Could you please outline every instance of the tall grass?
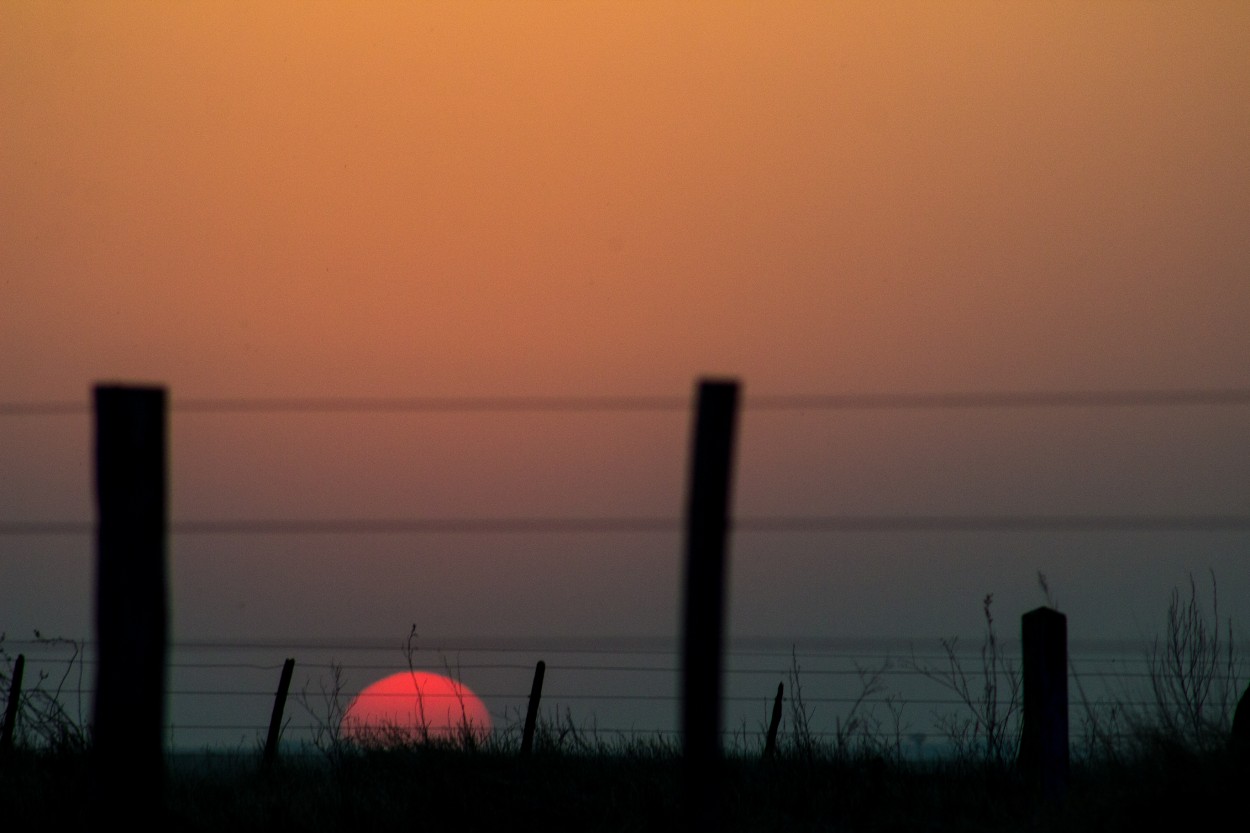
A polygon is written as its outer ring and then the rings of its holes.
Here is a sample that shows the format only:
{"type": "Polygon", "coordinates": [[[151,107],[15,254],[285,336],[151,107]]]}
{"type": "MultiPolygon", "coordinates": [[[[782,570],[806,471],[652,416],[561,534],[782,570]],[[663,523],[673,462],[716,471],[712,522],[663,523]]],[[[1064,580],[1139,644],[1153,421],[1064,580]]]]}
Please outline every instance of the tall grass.
{"type": "Polygon", "coordinates": [[[1190,575],[1188,596],[1183,596],[1178,588],[1173,589],[1167,615],[1167,625],[1163,641],[1155,640],[1150,657],[1150,678],[1155,707],[1150,722],[1156,731],[1200,749],[1223,745],[1229,735],[1244,673],[1235,651],[1232,620],[1220,621],[1217,582],[1211,573],[1211,610],[1209,619],[1202,606],[1194,577],[1190,575]]]}
{"type": "Polygon", "coordinates": [[[938,714],[937,722],[951,740],[955,759],[1002,767],[1014,762],[1019,746],[1021,732],[1022,678],[1020,669],[1004,652],[999,640],[992,611],[993,595],[988,593],[981,602],[985,630],[979,653],[980,672],[970,672],[964,667],[957,649],[957,639],[940,639],[945,656],[945,664],[939,666],[912,659],[909,667],[955,695],[962,706],[957,712],[938,714]]]}
{"type": "MultiPolygon", "coordinates": [[[[57,637],[46,637],[35,630],[35,644],[41,648],[68,649],[70,653],[59,675],[42,668],[32,677],[29,673],[24,676],[14,735],[16,745],[47,750],[72,752],[86,750],[90,741],[89,727],[84,717],[82,696],[84,667],[81,644],[75,640],[57,637]]],[[[16,658],[7,648],[4,634],[0,634],[0,719],[6,713],[16,658]]]]}
{"type": "Polygon", "coordinates": [[[1235,712],[1247,679],[1245,659],[1237,653],[1232,620],[1220,616],[1217,582],[1213,572],[1210,577],[1210,611],[1204,606],[1195,578],[1190,574],[1187,594],[1177,587],[1172,590],[1161,636],[1155,638],[1145,657],[1148,678],[1144,701],[1137,690],[1093,705],[1085,694],[1082,678],[1073,670],[1071,675],[1079,695],[1082,744],[1078,752],[1093,762],[1114,763],[1124,759],[1223,753],[1228,748],[1235,712]]]}

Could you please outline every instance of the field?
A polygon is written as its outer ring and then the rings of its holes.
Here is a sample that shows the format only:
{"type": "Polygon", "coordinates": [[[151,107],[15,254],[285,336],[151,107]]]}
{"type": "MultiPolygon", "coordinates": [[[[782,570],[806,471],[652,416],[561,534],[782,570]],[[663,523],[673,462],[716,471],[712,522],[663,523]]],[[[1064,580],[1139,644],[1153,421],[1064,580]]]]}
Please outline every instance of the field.
{"type": "MultiPolygon", "coordinates": [[[[351,752],[334,759],[307,757],[284,761],[267,771],[256,756],[207,755],[173,760],[168,768],[164,803],[168,830],[307,830],[663,830],[684,828],[681,761],[676,749],[656,742],[573,751],[540,748],[524,760],[511,749],[434,746],[351,752]]],[[[825,750],[785,750],[773,760],[732,756],[724,763],[719,825],[723,830],[848,830],[1081,830],[1204,829],[1228,813],[1237,818],[1248,768],[1221,749],[1201,752],[1161,742],[1119,758],[1075,763],[1067,799],[1057,806],[1042,801],[1015,769],[962,760],[926,764],[870,757],[839,758],[825,750]]],[[[23,750],[7,761],[0,791],[8,829],[90,828],[84,798],[89,792],[86,753],[23,750]]]]}
{"type": "MultiPolygon", "coordinates": [[[[1062,830],[1212,829],[1225,818],[1242,816],[1243,791],[1250,768],[1245,707],[1236,708],[1244,676],[1228,630],[1203,614],[1193,585],[1188,596],[1174,594],[1166,634],[1151,656],[1153,702],[1145,708],[1090,709],[1077,686],[1072,698],[1073,742],[1069,783],[1061,800],[1047,800],[1016,763],[1020,737],[1018,685],[970,690],[963,719],[964,741],[941,759],[917,760],[904,754],[898,738],[879,728],[833,741],[809,730],[802,701],[793,698],[773,753],[742,739],[732,744],[716,774],[712,817],[693,818],[687,802],[688,775],[679,743],[670,736],[623,738],[597,735],[552,715],[538,721],[531,754],[522,754],[519,725],[484,736],[467,731],[452,739],[364,744],[348,742],[333,731],[266,766],[259,750],[171,754],[165,763],[163,793],[120,796],[129,813],[157,815],[164,829],[192,831],[500,830],[511,829],[630,831],[709,828],[733,831],[1062,830]]],[[[27,732],[0,760],[0,800],[8,829],[92,829],[89,736],[47,697],[26,701],[27,732]]],[[[995,662],[993,630],[987,631],[987,661],[995,662]]]]}

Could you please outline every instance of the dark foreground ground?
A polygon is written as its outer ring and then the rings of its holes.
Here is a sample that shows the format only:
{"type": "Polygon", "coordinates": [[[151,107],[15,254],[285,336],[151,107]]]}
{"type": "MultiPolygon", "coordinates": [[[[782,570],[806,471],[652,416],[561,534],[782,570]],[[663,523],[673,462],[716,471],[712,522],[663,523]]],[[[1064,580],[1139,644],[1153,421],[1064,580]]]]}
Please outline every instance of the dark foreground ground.
{"type": "MultiPolygon", "coordinates": [[[[496,830],[660,831],[686,829],[680,763],[670,753],[554,754],[521,759],[512,753],[417,748],[347,755],[335,762],[314,756],[284,761],[265,771],[252,755],[207,755],[176,761],[167,772],[162,827],[182,831],[459,831],[496,830]]],[[[1250,797],[1250,771],[1225,754],[1170,751],[1096,765],[1074,765],[1067,799],[1057,806],[1040,801],[1031,785],[1012,770],[980,764],[913,764],[868,759],[852,762],[823,759],[731,760],[725,765],[717,828],[732,831],[1118,831],[1240,829],[1250,797]]],[[[4,830],[99,829],[89,816],[86,759],[82,754],[17,752],[4,763],[0,778],[0,811],[4,830]]]]}

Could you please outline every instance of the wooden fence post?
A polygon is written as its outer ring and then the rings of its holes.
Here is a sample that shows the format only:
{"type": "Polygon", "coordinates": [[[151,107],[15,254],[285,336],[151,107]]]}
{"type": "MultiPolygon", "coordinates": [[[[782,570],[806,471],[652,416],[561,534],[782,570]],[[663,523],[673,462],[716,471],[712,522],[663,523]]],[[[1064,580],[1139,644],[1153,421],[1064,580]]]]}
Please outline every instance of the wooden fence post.
{"type": "Polygon", "coordinates": [[[1230,743],[1236,762],[1244,766],[1250,763],[1250,685],[1248,684],[1239,699],[1235,709],[1231,729],[1230,743]]]}
{"type": "Polygon", "coordinates": [[[539,660],[536,666],[529,698],[520,754],[526,756],[531,754],[545,672],[545,661],[539,660]]]}
{"type": "Polygon", "coordinates": [[[687,511],[682,674],[682,728],[689,822],[701,829],[714,829],[719,803],[717,792],[721,762],[721,733],[722,713],[721,690],[727,533],[739,385],[736,381],[701,381],[698,386],[687,511]]]}
{"type": "Polygon", "coordinates": [[[94,392],[95,416],[95,485],[97,510],[96,608],[97,668],[92,737],[91,791],[92,823],[102,827],[144,827],[141,821],[156,821],[163,809],[165,692],[167,637],[167,400],[164,388],[97,386],[94,392]]]}
{"type": "Polygon", "coordinates": [[[24,654],[18,654],[13,668],[3,727],[0,731],[0,759],[12,750],[14,740],[16,723],[19,715],[21,694],[25,660],[24,654]]]}
{"type": "Polygon", "coordinates": [[[776,740],[782,713],[784,689],[784,683],[779,683],[772,710],[770,722],[767,733],[764,754],[764,759],[770,759],[776,755],[776,740]]]}
{"type": "Polygon", "coordinates": [[[1050,802],[1061,802],[1066,792],[1069,775],[1069,737],[1067,671],[1066,616],[1050,608],[1040,607],[1022,616],[1023,684],[1023,720],[1019,759],[1020,768],[1032,778],[1040,789],[1043,799],[1050,802]]]}
{"type": "Polygon", "coordinates": [[[272,766],[277,758],[283,714],[295,663],[294,658],[287,658],[283,666],[272,712],[262,763],[266,766],[272,766]]]}

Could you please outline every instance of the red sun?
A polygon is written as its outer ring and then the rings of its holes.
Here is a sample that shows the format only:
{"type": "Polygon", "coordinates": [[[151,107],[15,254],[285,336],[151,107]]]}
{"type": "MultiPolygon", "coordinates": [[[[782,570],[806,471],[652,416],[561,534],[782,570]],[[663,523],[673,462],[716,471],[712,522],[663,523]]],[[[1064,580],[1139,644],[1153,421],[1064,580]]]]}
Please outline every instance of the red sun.
{"type": "Polygon", "coordinates": [[[400,744],[431,739],[459,739],[466,730],[479,737],[491,730],[490,716],[483,702],[464,684],[442,675],[420,671],[406,671],[389,676],[368,686],[355,697],[345,711],[341,724],[342,735],[345,739],[366,744],[400,744]]]}

